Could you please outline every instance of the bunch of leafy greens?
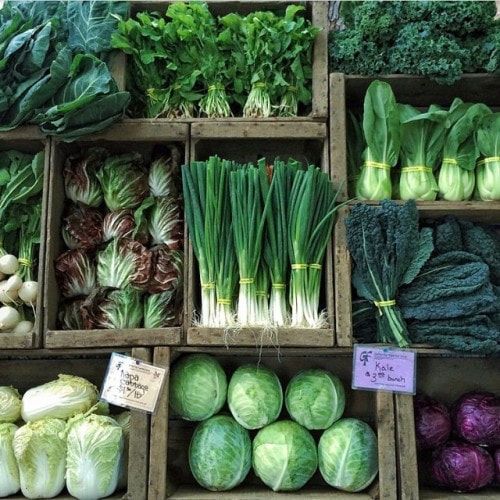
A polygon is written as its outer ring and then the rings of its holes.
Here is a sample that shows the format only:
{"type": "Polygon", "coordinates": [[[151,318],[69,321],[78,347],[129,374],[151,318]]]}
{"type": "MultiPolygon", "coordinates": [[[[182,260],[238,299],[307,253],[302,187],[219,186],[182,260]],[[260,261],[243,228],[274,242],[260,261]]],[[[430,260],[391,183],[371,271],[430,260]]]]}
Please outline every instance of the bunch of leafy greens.
{"type": "Polygon", "coordinates": [[[377,338],[379,342],[397,343],[401,348],[409,345],[407,327],[397,303],[399,286],[411,283],[430,256],[433,249],[432,233],[430,229],[418,229],[418,212],[414,201],[409,201],[402,206],[390,201],[382,201],[379,207],[362,204],[357,204],[351,210],[346,222],[348,247],[354,262],[352,282],[359,296],[373,303],[377,310],[377,338]]]}
{"type": "Polygon", "coordinates": [[[311,103],[312,47],[318,31],[300,13],[305,7],[292,5],[281,15],[270,12],[253,12],[245,16],[233,13],[218,19],[211,14],[206,3],[193,3],[175,2],[169,5],[165,16],[155,12],[140,12],[132,19],[120,20],[117,31],[112,38],[113,46],[130,56],[131,63],[127,81],[134,98],[132,109],[135,114],[150,117],[189,117],[193,116],[224,117],[242,113],[246,116],[297,115],[299,103],[306,107],[311,103]]]}
{"type": "Polygon", "coordinates": [[[451,84],[459,79],[463,73],[476,72],[497,72],[500,67],[500,22],[494,20],[496,10],[494,1],[473,2],[463,1],[432,2],[419,0],[406,1],[370,1],[341,3],[339,29],[332,31],[330,41],[331,69],[349,74],[375,75],[396,73],[424,75],[444,84],[451,84]]]}
{"type": "Polygon", "coordinates": [[[74,0],[70,2],[46,1],[8,1],[0,11],[0,131],[12,129],[24,123],[36,123],[46,135],[54,135],[66,140],[73,140],[83,135],[99,131],[121,118],[130,98],[129,92],[120,92],[105,61],[111,51],[110,38],[117,24],[116,15],[126,15],[128,11],[128,2],[74,0]]]}
{"type": "Polygon", "coordinates": [[[480,199],[486,201],[500,201],[500,112],[485,115],[480,123],[476,133],[476,143],[482,158],[478,163],[476,167],[476,182],[477,192],[480,199]]]}

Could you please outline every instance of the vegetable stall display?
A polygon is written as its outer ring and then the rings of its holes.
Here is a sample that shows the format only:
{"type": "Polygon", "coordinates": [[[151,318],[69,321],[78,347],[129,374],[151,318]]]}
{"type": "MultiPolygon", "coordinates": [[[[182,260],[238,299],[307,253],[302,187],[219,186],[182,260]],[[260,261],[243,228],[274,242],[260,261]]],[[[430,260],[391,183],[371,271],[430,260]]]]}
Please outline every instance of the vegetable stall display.
{"type": "Polygon", "coordinates": [[[354,302],[353,320],[356,339],[366,342],[389,342],[404,347],[411,342],[468,353],[494,355],[500,353],[500,327],[498,287],[500,275],[500,241],[496,232],[490,227],[450,217],[429,222],[421,221],[414,201],[401,205],[387,200],[376,206],[358,204],[352,207],[346,220],[347,244],[353,260],[352,283],[360,300],[354,302]]]}
{"type": "Polygon", "coordinates": [[[362,491],[370,485],[378,473],[377,437],[371,427],[359,419],[343,417],[346,396],[340,379],[328,370],[311,369],[298,372],[289,382],[285,392],[281,381],[273,371],[261,364],[241,364],[228,378],[218,361],[209,354],[186,354],[173,365],[170,380],[170,407],[175,417],[196,422],[189,447],[189,467],[194,478],[203,488],[213,491],[227,491],[243,483],[252,469],[255,474],[266,486],[275,491],[296,491],[305,486],[317,470],[330,486],[346,492],[362,491]],[[229,413],[218,413],[224,410],[226,402],[229,413]]]}
{"type": "Polygon", "coordinates": [[[464,201],[472,198],[487,201],[500,201],[498,194],[500,183],[498,171],[500,148],[500,113],[492,112],[486,105],[479,103],[466,103],[456,97],[447,111],[434,103],[426,110],[421,111],[410,105],[397,103],[390,84],[376,80],[368,88],[365,96],[363,116],[361,125],[354,114],[350,115],[350,128],[348,136],[349,176],[355,187],[356,197],[365,200],[378,200],[394,198],[405,200],[432,201],[438,198],[450,201],[464,201]]]}
{"type": "Polygon", "coordinates": [[[175,146],[170,146],[164,155],[155,157],[148,163],[140,153],[114,154],[103,148],[89,148],[68,156],[64,167],[64,183],[67,202],[62,224],[62,237],[68,249],[57,258],[55,264],[56,277],[63,300],[59,308],[60,328],[70,330],[103,329],[162,328],[179,324],[182,310],[183,252],[183,217],[178,183],[180,154],[175,146]]]}
{"type": "Polygon", "coordinates": [[[69,2],[53,1],[30,1],[8,0],[0,10],[0,132],[13,129],[27,123],[37,124],[42,133],[70,141],[87,134],[100,131],[122,118],[130,100],[130,94],[119,90],[108,66],[111,48],[111,35],[117,27],[116,15],[127,15],[129,2],[113,1],[91,2],[77,0],[69,2]]]}
{"type": "Polygon", "coordinates": [[[44,151],[33,155],[11,150],[0,152],[0,303],[0,333],[27,334],[33,331],[35,320],[39,318],[40,311],[36,310],[38,291],[38,257],[41,238],[42,193],[44,174],[44,151]]]}
{"type": "Polygon", "coordinates": [[[319,311],[322,263],[335,217],[337,195],[327,174],[310,165],[306,168],[299,162],[292,160],[284,162],[277,159],[270,165],[263,158],[257,165],[249,164],[243,165],[214,156],[205,161],[194,162],[182,168],[186,216],[190,237],[199,267],[201,294],[201,316],[198,324],[209,327],[286,326],[309,328],[318,328],[325,323],[324,315],[319,311]]]}
{"type": "Polygon", "coordinates": [[[477,391],[464,394],[451,406],[451,412],[443,403],[422,394],[416,396],[414,401],[415,413],[415,427],[417,447],[420,453],[419,460],[419,469],[430,472],[430,481],[433,485],[453,491],[470,492],[495,484],[495,476],[497,470],[494,459],[500,445],[500,398],[491,393],[477,391]]]}
{"type": "Polygon", "coordinates": [[[0,387],[0,401],[2,405],[0,418],[0,497],[15,495],[20,490],[25,498],[51,498],[60,494],[65,486],[71,496],[78,499],[103,498],[113,494],[118,486],[120,476],[126,466],[123,455],[127,434],[120,423],[127,423],[129,411],[113,417],[109,416],[109,406],[98,401],[99,395],[97,388],[84,378],[63,374],[56,380],[28,390],[22,397],[16,389],[9,387],[0,387]]]}
{"type": "Polygon", "coordinates": [[[418,2],[395,1],[387,2],[342,2],[336,27],[330,32],[330,70],[350,74],[371,76],[393,74],[423,75],[440,83],[450,85],[458,80],[466,73],[496,73],[499,68],[498,48],[500,44],[500,24],[495,20],[496,6],[493,0],[478,2],[448,1],[418,2]]]}
{"type": "Polygon", "coordinates": [[[120,20],[117,31],[112,38],[112,46],[129,55],[127,69],[133,101],[133,115],[151,118],[187,118],[197,116],[213,118],[227,117],[235,115],[253,118],[275,116],[295,116],[311,105],[312,57],[313,42],[320,30],[312,25],[303,15],[305,7],[298,5],[289,5],[284,12],[257,11],[244,15],[233,13],[216,17],[205,2],[174,2],[169,5],[165,13],[144,11],[136,14],[133,18],[120,20]]]}

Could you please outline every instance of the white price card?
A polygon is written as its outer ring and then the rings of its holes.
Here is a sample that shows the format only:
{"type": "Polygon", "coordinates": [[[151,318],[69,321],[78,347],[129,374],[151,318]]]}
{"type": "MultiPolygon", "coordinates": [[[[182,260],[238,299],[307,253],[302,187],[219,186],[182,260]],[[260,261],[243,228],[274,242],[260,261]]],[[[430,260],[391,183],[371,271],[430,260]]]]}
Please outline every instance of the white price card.
{"type": "Polygon", "coordinates": [[[111,404],[122,407],[132,409],[136,409],[151,413],[155,411],[156,406],[164,381],[166,370],[164,369],[128,356],[116,353],[112,353],[105,378],[101,394],[101,398],[111,404]]]}

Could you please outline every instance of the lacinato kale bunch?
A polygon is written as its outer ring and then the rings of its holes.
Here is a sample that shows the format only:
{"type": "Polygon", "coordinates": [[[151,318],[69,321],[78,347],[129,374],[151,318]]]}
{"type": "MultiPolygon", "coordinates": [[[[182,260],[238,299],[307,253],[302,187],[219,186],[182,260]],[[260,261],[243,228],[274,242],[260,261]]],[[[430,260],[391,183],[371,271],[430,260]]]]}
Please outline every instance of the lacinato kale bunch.
{"type": "Polygon", "coordinates": [[[10,130],[25,123],[36,123],[44,134],[56,136],[65,140],[73,140],[83,135],[100,131],[122,117],[130,99],[129,92],[120,92],[106,62],[109,56],[111,34],[118,24],[115,15],[126,15],[128,11],[128,2],[73,0],[69,2],[61,1],[26,1],[10,0],[0,11],[0,131],[10,130]]]}
{"type": "Polygon", "coordinates": [[[384,74],[413,74],[427,76],[443,84],[451,84],[459,79],[463,73],[478,72],[497,72],[500,67],[500,22],[494,20],[496,9],[494,1],[434,1],[415,0],[411,1],[380,1],[342,2],[340,13],[341,21],[340,28],[332,31],[330,41],[331,70],[351,74],[373,75],[384,74]]]}

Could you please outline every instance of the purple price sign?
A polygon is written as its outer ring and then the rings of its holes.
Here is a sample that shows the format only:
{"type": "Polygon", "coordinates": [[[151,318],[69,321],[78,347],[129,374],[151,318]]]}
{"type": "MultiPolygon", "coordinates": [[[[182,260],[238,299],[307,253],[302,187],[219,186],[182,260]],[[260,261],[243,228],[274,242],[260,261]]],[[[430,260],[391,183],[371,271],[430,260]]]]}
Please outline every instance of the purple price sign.
{"type": "Polygon", "coordinates": [[[386,347],[378,347],[371,345],[365,345],[357,344],[354,346],[353,361],[353,369],[352,388],[363,390],[376,390],[407,394],[415,394],[416,390],[415,376],[416,372],[416,352],[386,347]]]}

